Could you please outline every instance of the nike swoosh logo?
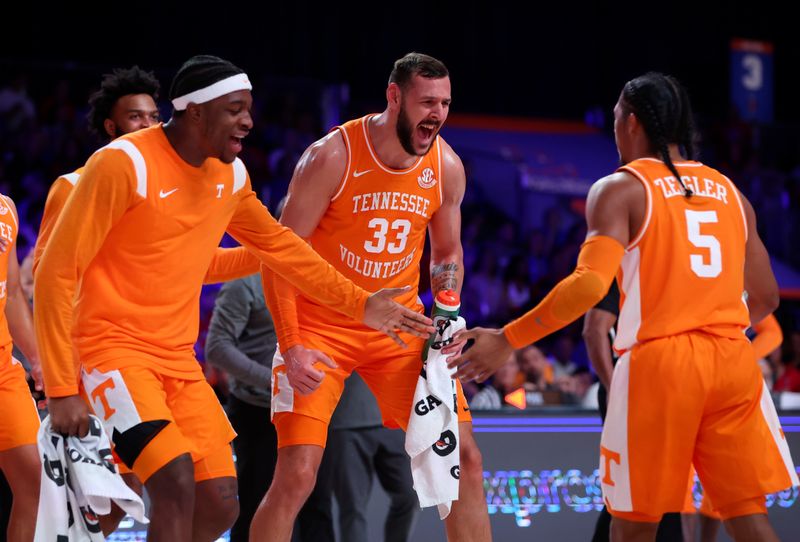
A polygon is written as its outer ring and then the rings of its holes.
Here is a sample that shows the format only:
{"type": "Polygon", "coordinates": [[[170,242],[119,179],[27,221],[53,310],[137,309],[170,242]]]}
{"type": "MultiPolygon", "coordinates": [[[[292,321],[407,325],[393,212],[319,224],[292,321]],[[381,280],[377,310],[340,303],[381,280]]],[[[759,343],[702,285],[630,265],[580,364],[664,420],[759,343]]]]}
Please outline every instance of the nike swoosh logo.
{"type": "Polygon", "coordinates": [[[353,176],[355,178],[357,178],[363,175],[372,171],[373,171],[371,168],[370,170],[358,171],[354,171],[353,176]]]}
{"type": "Polygon", "coordinates": [[[165,198],[169,196],[178,190],[178,188],[166,192],[164,190],[160,190],[159,195],[161,199],[165,198]]]}

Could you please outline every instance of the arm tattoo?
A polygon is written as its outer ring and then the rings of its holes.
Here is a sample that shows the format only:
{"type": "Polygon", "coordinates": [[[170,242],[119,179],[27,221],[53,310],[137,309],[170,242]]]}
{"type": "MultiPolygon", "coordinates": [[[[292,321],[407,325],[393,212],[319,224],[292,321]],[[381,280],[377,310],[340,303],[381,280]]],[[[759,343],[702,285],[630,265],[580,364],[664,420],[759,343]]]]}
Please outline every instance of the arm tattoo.
{"type": "Polygon", "coordinates": [[[455,290],[458,286],[457,279],[458,264],[454,263],[447,263],[433,266],[431,270],[431,285],[434,293],[438,292],[442,290],[451,289],[455,290]]]}

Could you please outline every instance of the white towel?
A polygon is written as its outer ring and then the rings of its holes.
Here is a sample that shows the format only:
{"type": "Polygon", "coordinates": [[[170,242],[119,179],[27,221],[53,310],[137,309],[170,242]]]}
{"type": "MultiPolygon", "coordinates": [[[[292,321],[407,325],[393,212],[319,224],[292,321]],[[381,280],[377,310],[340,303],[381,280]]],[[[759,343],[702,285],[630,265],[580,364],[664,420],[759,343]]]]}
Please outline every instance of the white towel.
{"type": "Polygon", "coordinates": [[[82,438],[64,436],[53,431],[49,416],[42,422],[38,435],[38,446],[43,468],[35,537],[33,542],[53,542],[59,540],[68,540],[72,542],[100,542],[105,540],[97,516],[110,513],[112,500],[126,512],[142,523],[148,523],[141,498],[126,485],[118,472],[111,453],[109,440],[102,428],[100,421],[94,416],[90,416],[90,428],[88,434],[82,438]]]}
{"type": "Polygon", "coordinates": [[[459,438],[455,383],[451,377],[452,371],[447,368],[445,356],[441,353],[441,347],[449,343],[453,333],[466,327],[464,319],[460,317],[437,330],[437,335],[427,353],[427,359],[419,376],[406,435],[405,449],[411,459],[412,478],[422,508],[437,505],[441,520],[450,513],[452,502],[458,499],[459,485],[459,438]]]}

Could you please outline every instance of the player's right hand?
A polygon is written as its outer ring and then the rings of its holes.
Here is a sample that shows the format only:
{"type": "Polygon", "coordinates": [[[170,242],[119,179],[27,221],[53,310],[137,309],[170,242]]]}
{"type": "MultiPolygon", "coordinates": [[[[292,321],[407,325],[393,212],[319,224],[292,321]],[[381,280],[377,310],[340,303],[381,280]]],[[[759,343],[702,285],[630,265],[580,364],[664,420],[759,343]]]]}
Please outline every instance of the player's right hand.
{"type": "Polygon", "coordinates": [[[52,397],[48,398],[49,413],[52,429],[56,432],[65,435],[83,437],[88,433],[89,427],[89,409],[87,404],[78,394],[62,397],[52,397]]]}
{"type": "Polygon", "coordinates": [[[436,331],[432,324],[432,320],[424,315],[416,312],[396,302],[391,299],[409,291],[409,286],[401,288],[386,288],[372,294],[367,300],[363,320],[364,324],[374,329],[381,331],[389,336],[405,349],[408,345],[399,337],[398,332],[405,332],[426,339],[436,331]]]}
{"type": "Polygon", "coordinates": [[[320,351],[306,348],[301,345],[296,345],[288,349],[283,355],[286,368],[286,374],[290,384],[295,391],[301,395],[308,395],[317,389],[325,376],[325,372],[317,369],[313,366],[316,362],[320,362],[334,369],[339,367],[330,357],[320,351]]]}

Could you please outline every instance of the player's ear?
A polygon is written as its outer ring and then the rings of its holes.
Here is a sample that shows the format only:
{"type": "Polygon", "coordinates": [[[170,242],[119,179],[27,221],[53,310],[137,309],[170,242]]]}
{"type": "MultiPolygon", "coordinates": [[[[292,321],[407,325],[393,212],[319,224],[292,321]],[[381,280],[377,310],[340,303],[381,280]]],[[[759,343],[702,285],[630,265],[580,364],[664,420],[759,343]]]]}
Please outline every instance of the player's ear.
{"type": "Polygon", "coordinates": [[[116,137],[116,129],[115,122],[108,118],[103,121],[103,126],[106,133],[112,139],[116,137]]]}
{"type": "Polygon", "coordinates": [[[202,117],[202,109],[201,105],[193,103],[188,103],[185,114],[191,122],[198,122],[202,117]]]}
{"type": "Polygon", "coordinates": [[[399,107],[401,98],[401,93],[400,86],[393,82],[388,85],[386,92],[387,102],[390,108],[394,108],[399,107]]]}

